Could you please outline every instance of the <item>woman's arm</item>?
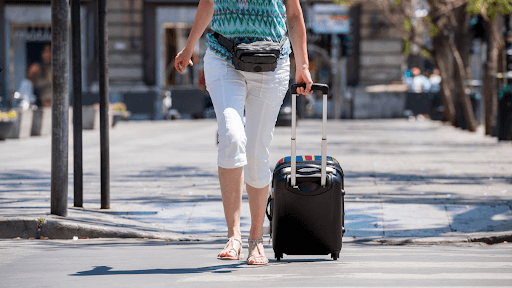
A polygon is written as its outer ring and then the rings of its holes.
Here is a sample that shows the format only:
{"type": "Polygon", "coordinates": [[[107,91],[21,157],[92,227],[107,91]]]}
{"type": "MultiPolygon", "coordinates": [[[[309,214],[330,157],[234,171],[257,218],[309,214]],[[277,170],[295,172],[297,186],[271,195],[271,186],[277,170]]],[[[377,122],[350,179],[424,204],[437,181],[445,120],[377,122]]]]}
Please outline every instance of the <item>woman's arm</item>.
{"type": "Polygon", "coordinates": [[[287,24],[289,37],[293,48],[296,64],[296,83],[306,83],[306,88],[297,88],[297,94],[309,95],[312,93],[311,88],[313,82],[309,70],[309,64],[307,48],[307,39],[305,26],[302,11],[300,5],[299,0],[285,0],[285,4],[287,13],[287,24]]]}
{"type": "Polygon", "coordinates": [[[214,4],[213,0],[200,0],[192,29],[188,38],[186,46],[176,55],[174,65],[178,72],[182,73],[188,65],[193,65],[193,62],[190,60],[192,56],[195,46],[198,41],[210,22],[213,16],[214,4]]]}

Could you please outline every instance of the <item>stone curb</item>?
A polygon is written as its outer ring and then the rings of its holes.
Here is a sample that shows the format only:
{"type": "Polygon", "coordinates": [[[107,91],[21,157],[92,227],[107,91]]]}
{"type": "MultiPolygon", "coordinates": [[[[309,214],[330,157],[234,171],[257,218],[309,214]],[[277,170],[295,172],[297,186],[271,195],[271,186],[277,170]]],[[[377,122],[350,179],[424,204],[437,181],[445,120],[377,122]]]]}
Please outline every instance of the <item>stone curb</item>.
{"type": "Polygon", "coordinates": [[[72,239],[76,236],[78,239],[87,238],[133,238],[156,239],[170,241],[192,241],[205,240],[210,239],[207,237],[201,237],[193,235],[186,235],[168,232],[155,232],[141,231],[136,229],[89,224],[79,223],[67,220],[55,218],[46,219],[42,218],[30,218],[10,217],[0,219],[0,238],[21,238],[28,239],[32,238],[37,239],[72,239]]]}
{"type": "Polygon", "coordinates": [[[505,232],[498,232],[478,233],[465,235],[461,235],[446,237],[424,237],[418,238],[412,237],[408,238],[388,237],[381,238],[367,237],[355,238],[351,237],[348,239],[344,238],[342,242],[351,242],[365,244],[392,245],[400,246],[401,245],[433,245],[450,244],[473,243],[479,242],[489,244],[496,244],[506,242],[512,242],[512,231],[505,232]]]}
{"type": "MultiPolygon", "coordinates": [[[[44,217],[46,218],[12,217],[0,217],[0,239],[11,239],[16,238],[31,239],[72,239],[76,236],[78,239],[87,238],[128,238],[151,239],[170,241],[198,241],[211,240],[216,237],[189,235],[167,232],[155,232],[141,231],[133,228],[113,227],[101,225],[88,224],[62,219],[57,216],[44,217]]],[[[478,233],[445,237],[400,238],[396,237],[343,237],[343,243],[355,243],[375,245],[429,245],[456,244],[478,242],[482,242],[488,244],[494,244],[506,242],[512,242],[512,231],[496,233],[478,233]]]]}

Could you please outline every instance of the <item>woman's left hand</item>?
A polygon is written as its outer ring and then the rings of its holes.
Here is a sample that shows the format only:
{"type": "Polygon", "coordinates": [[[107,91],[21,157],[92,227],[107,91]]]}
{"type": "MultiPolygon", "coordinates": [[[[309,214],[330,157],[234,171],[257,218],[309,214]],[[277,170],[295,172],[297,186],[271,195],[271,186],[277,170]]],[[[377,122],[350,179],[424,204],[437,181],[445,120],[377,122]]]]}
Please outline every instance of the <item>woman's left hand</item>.
{"type": "Polygon", "coordinates": [[[297,94],[307,95],[311,95],[312,93],[311,88],[313,83],[310,72],[309,71],[309,65],[306,64],[302,66],[304,67],[297,67],[296,72],[296,82],[297,84],[304,83],[306,84],[306,88],[298,87],[296,93],[297,91],[297,94]]]}

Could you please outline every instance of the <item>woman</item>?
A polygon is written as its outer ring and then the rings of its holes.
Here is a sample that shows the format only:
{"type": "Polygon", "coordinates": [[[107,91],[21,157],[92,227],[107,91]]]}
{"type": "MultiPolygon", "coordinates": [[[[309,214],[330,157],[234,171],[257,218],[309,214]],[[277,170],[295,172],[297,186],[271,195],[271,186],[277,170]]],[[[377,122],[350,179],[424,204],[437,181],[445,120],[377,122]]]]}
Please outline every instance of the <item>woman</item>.
{"type": "Polygon", "coordinates": [[[272,72],[247,72],[236,70],[232,64],[230,52],[220,44],[212,34],[208,34],[207,51],[204,58],[205,78],[207,89],[212,99],[217,118],[219,138],[218,171],[225,216],[228,228],[228,241],[225,247],[218,255],[218,259],[227,260],[242,260],[242,246],[240,226],[240,215],[244,177],[249,200],[251,219],[251,227],[249,237],[249,255],[246,262],[251,265],[263,265],[269,263],[264,253],[262,238],[262,230],[266,206],[272,175],[269,169],[269,147],[278,113],[284,97],[288,88],[290,68],[289,55],[291,51],[290,42],[294,50],[296,65],[296,83],[306,83],[306,88],[298,88],[296,93],[310,95],[312,83],[307,55],[306,31],[299,0],[200,0],[194,23],[185,48],[176,55],[175,68],[182,74],[188,65],[193,65],[191,58],[195,45],[210,22],[212,30],[237,43],[248,43],[260,40],[271,40],[278,43],[285,36],[288,28],[289,40],[283,46],[277,69],[272,72]],[[244,110],[246,119],[244,124],[244,110]]]}

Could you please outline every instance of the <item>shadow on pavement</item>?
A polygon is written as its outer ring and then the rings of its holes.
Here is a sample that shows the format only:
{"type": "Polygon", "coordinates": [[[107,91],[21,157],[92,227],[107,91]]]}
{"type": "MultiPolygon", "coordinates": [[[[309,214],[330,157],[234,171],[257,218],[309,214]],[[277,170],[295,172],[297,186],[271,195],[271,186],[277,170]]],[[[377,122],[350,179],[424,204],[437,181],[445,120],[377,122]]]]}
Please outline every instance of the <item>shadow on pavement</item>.
{"type": "Polygon", "coordinates": [[[148,275],[157,274],[189,274],[210,272],[217,273],[231,273],[235,269],[247,266],[244,262],[240,262],[236,264],[220,265],[210,266],[195,268],[188,268],[166,269],[159,269],[137,270],[112,270],[112,267],[104,266],[95,266],[92,270],[86,271],[80,271],[75,274],[71,274],[68,276],[94,276],[117,275],[135,275],[150,274],[148,275]],[[233,269],[231,270],[224,270],[226,269],[233,269]]]}

